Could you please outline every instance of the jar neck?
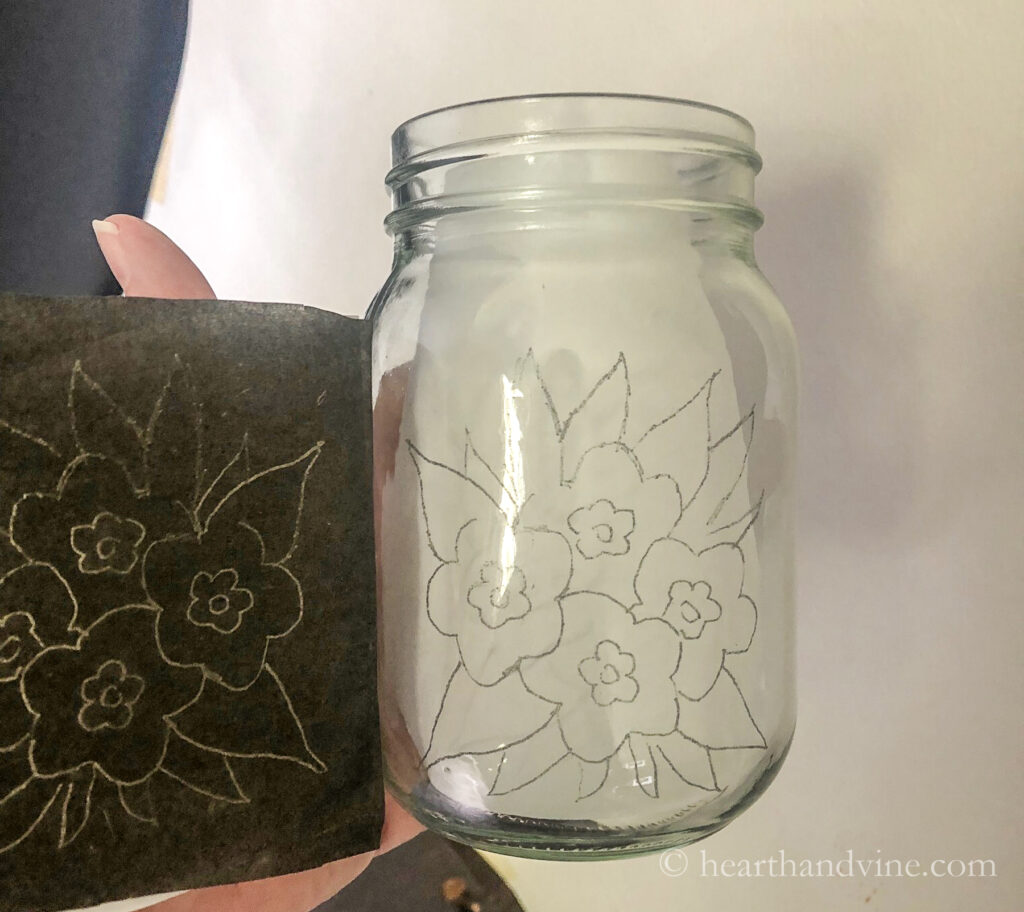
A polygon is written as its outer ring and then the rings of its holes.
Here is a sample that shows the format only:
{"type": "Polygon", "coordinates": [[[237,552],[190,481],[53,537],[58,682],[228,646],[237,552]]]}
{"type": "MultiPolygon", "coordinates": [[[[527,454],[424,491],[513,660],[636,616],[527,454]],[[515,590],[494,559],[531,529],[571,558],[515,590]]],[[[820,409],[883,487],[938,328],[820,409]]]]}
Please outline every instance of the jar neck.
{"type": "Polygon", "coordinates": [[[582,244],[594,250],[614,250],[620,257],[630,248],[652,252],[663,250],[664,243],[685,244],[707,256],[735,257],[754,267],[753,237],[756,224],[743,217],[698,208],[614,203],[592,200],[576,204],[521,208],[509,204],[435,212],[434,217],[419,219],[394,233],[395,268],[418,257],[441,253],[454,257],[472,252],[476,257],[486,248],[498,256],[522,256],[529,250],[532,257],[568,255],[582,244]]]}
{"type": "Polygon", "coordinates": [[[500,99],[436,111],[402,125],[393,136],[394,167],[386,179],[395,204],[385,223],[390,233],[415,239],[472,214],[490,213],[482,224],[499,227],[503,221],[538,228],[597,211],[645,209],[677,213],[708,229],[717,224],[721,232],[754,232],[763,220],[753,201],[753,182],[762,162],[753,147],[753,131],[745,121],[728,112],[689,102],[632,96],[569,95],[500,99]]]}

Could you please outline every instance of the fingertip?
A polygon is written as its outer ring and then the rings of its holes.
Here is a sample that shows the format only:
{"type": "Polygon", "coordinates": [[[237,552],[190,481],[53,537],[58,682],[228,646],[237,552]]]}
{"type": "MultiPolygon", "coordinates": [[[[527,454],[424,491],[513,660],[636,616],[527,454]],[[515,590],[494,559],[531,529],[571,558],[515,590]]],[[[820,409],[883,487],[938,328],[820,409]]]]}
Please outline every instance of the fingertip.
{"type": "Polygon", "coordinates": [[[116,224],[110,221],[93,219],[91,224],[95,233],[99,236],[103,234],[118,234],[118,228],[116,224]]]}
{"type": "Polygon", "coordinates": [[[132,296],[189,299],[210,299],[216,296],[211,286],[190,258],[166,235],[154,226],[134,216],[118,213],[93,222],[93,229],[102,252],[126,296],[132,296]]]}
{"type": "Polygon", "coordinates": [[[99,220],[93,219],[92,226],[97,243],[113,275],[123,289],[129,287],[131,280],[129,262],[120,239],[120,230],[116,223],[106,220],[99,220]]]}
{"type": "Polygon", "coordinates": [[[155,232],[166,238],[166,236],[151,224],[137,217],[128,214],[116,213],[108,216],[100,222],[102,224],[110,226],[113,230],[118,232],[122,230],[133,231],[140,231],[144,233],[155,232]]]}

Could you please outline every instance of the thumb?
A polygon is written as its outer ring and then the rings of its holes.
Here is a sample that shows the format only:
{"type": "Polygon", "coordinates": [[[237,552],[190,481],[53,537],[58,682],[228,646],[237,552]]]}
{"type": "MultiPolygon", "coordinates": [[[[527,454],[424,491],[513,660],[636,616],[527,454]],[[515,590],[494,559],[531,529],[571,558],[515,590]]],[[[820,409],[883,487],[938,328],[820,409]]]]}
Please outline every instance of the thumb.
{"type": "Polygon", "coordinates": [[[129,215],[115,214],[103,220],[94,220],[92,224],[100,248],[113,274],[120,284],[126,296],[211,299],[217,297],[211,287],[194,263],[163,233],[148,223],[129,215]]]}

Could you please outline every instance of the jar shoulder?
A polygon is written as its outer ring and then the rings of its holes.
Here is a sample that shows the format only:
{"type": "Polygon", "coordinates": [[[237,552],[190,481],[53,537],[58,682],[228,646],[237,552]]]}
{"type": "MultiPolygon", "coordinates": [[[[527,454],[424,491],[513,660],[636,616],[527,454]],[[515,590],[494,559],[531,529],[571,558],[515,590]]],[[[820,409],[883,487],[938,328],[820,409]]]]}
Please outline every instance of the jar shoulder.
{"type": "Polygon", "coordinates": [[[796,380],[799,370],[799,348],[795,326],[784,303],[767,277],[753,258],[746,260],[733,258],[718,261],[702,272],[702,284],[712,306],[719,314],[732,316],[735,321],[747,324],[765,346],[767,356],[781,365],[788,365],[796,380]]]}
{"type": "Polygon", "coordinates": [[[762,350],[756,357],[795,380],[798,372],[797,341],[793,323],[775,290],[753,259],[712,254],[688,255],[682,265],[668,256],[646,261],[600,262],[548,262],[519,259],[441,258],[426,254],[396,259],[392,271],[367,313],[375,322],[375,344],[384,367],[412,359],[417,345],[428,339],[437,347],[445,336],[463,340],[497,333],[528,338],[545,332],[565,338],[629,330],[629,335],[656,347],[686,336],[699,345],[698,329],[707,330],[710,323],[738,358],[754,356],[744,345],[762,350]]]}

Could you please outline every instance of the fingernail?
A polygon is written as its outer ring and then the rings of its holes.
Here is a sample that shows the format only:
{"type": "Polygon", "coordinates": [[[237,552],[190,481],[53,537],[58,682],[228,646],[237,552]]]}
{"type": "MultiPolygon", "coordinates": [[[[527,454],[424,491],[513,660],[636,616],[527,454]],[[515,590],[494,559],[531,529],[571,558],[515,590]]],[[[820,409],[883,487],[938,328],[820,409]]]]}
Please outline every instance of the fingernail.
{"type": "Polygon", "coordinates": [[[98,235],[102,233],[114,234],[118,234],[119,230],[115,224],[102,220],[93,219],[92,222],[93,229],[98,235]]]}
{"type": "Polygon", "coordinates": [[[114,223],[104,220],[93,220],[92,225],[98,245],[111,271],[123,289],[129,279],[128,264],[120,238],[119,228],[114,223]]]}

